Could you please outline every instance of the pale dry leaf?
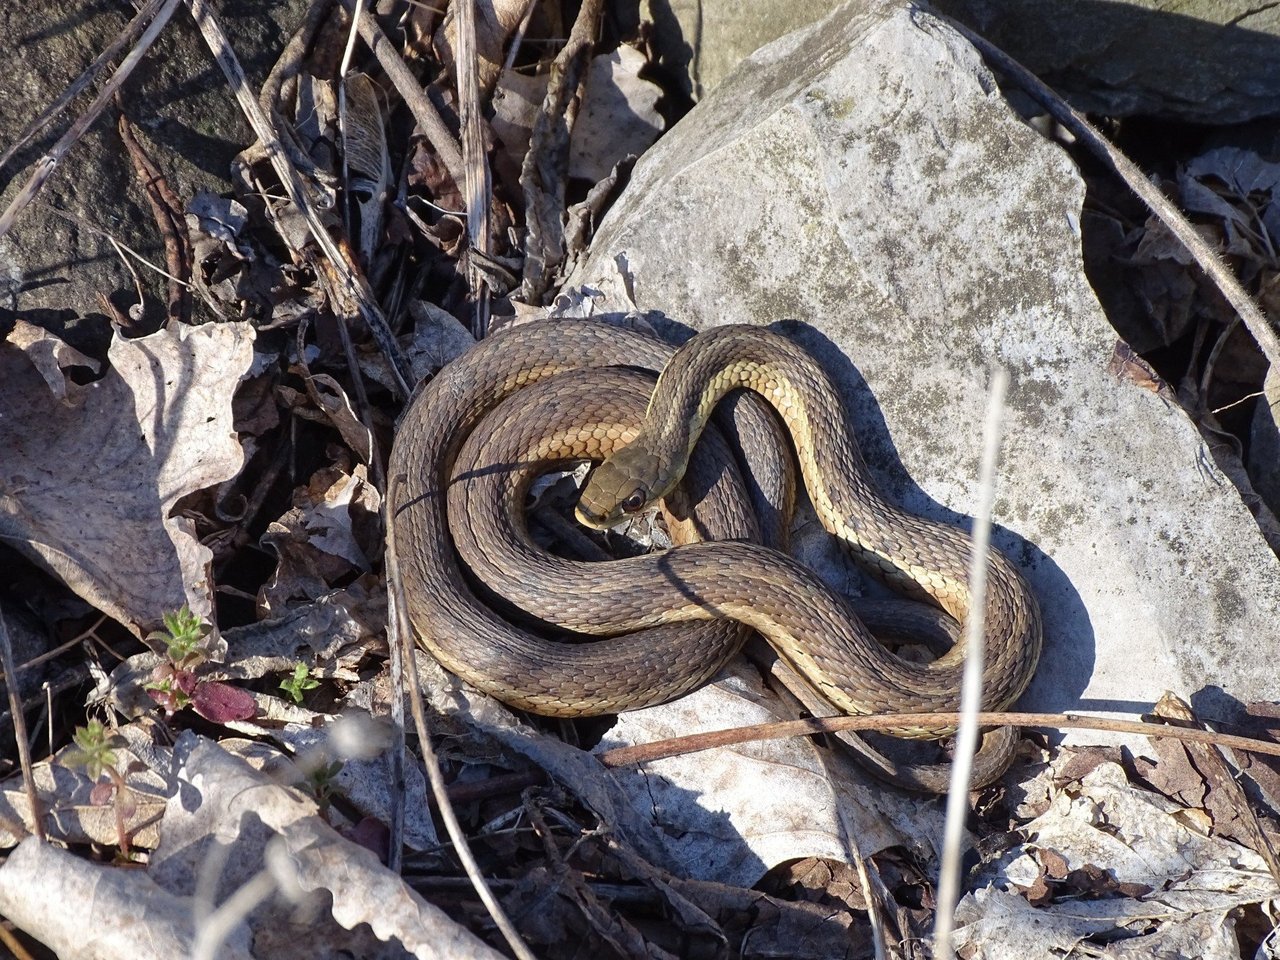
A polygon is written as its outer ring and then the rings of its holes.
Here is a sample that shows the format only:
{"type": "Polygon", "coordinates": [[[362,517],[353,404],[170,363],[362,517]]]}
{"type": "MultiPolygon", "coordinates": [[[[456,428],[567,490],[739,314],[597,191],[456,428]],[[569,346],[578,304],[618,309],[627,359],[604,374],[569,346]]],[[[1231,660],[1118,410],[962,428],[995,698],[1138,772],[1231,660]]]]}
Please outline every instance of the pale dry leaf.
{"type": "Polygon", "coordinates": [[[68,382],[64,371],[72,367],[85,367],[96,374],[100,368],[98,361],[88,357],[51,333],[18,317],[6,340],[25,352],[32,363],[44,379],[49,389],[59,401],[65,400],[69,389],[76,386],[68,382]]]}
{"type": "Polygon", "coordinates": [[[228,323],[197,327],[177,326],[134,341],[116,337],[108,350],[112,369],[98,381],[67,393],[68,402],[60,402],[25,353],[11,346],[0,345],[0,448],[7,452],[0,474],[0,537],[47,567],[82,598],[140,634],[157,625],[163,613],[186,605],[203,618],[212,614],[211,552],[197,541],[191,521],[170,515],[178,499],[230,479],[241,469],[244,455],[232,425],[231,395],[252,361],[254,332],[250,324],[228,323]]]}
{"type": "Polygon", "coordinates": [[[967,895],[957,907],[953,943],[958,955],[975,960],[1056,960],[1076,954],[1083,943],[1094,938],[1119,941],[1108,948],[1091,951],[1088,955],[1103,957],[1170,957],[1193,956],[1207,960],[1236,960],[1240,955],[1232,924],[1226,913],[1195,914],[1172,917],[1158,903],[1148,904],[1128,899],[1072,901],[1059,908],[1034,906],[1020,896],[989,887],[967,895]],[[1189,954],[1176,950],[1165,952],[1159,947],[1189,940],[1198,946],[1189,954]],[[1127,928],[1140,933],[1135,937],[1126,933],[1127,928]]]}
{"type": "MultiPolygon", "coordinates": [[[[956,948],[984,958],[1061,957],[1086,938],[1099,936],[1133,945],[1115,956],[1181,955],[1152,953],[1159,946],[1204,936],[1204,957],[1236,957],[1238,953],[1222,953],[1224,920],[1243,906],[1268,903],[1280,896],[1280,891],[1258,854],[1239,844],[1209,834],[1206,819],[1157,794],[1131,784],[1120,764],[1106,760],[1054,795],[1047,811],[1021,828],[1030,840],[983,868],[989,883],[964,899],[957,910],[956,948]],[[1048,854],[1061,865],[1058,874],[1095,867],[1104,870],[1107,890],[1147,890],[1142,896],[1105,896],[1094,900],[1065,895],[1061,900],[1033,907],[1024,897],[1000,888],[1013,883],[1024,887],[1040,873],[1038,861],[1048,854]]],[[[1058,781],[1067,757],[1056,760],[1050,778],[1058,781]]]]}
{"type": "MultiPolygon", "coordinates": [[[[192,900],[157,884],[146,872],[97,864],[30,837],[11,854],[0,869],[0,913],[51,949],[61,960],[167,960],[191,955],[195,942],[192,900]]],[[[241,923],[233,926],[218,955],[227,960],[252,960],[250,931],[241,923]]]]}
{"type": "Polygon", "coordinates": [[[368,74],[354,73],[344,78],[345,108],[342,118],[343,143],[348,167],[348,189],[357,202],[359,213],[358,253],[363,263],[370,264],[381,239],[384,205],[391,180],[391,167],[378,91],[368,74]]]}
{"type": "Polygon", "coordinates": [[[196,231],[220,242],[237,255],[251,255],[251,248],[240,249],[237,242],[241,233],[248,222],[248,209],[235,199],[222,197],[205,188],[200,188],[188,204],[185,212],[188,225],[196,231]]]}
{"type": "Polygon", "coordinates": [[[492,101],[494,114],[491,123],[494,135],[501,142],[497,162],[504,165],[499,169],[513,171],[518,175],[529,147],[532,130],[546,94],[548,74],[544,73],[531,75],[512,69],[503,72],[496,87],[492,101]]]}
{"type": "MultiPolygon", "coordinates": [[[[409,312],[414,321],[414,329],[412,333],[399,338],[399,343],[411,367],[412,383],[418,383],[435,374],[447,363],[459,356],[476,343],[474,336],[451,314],[434,304],[421,300],[409,303],[409,312]]],[[[361,369],[368,377],[392,390],[393,384],[383,353],[362,354],[360,361],[361,369]]]]}
{"type": "MultiPolygon", "coordinates": [[[[481,958],[495,960],[501,956],[414,892],[370,851],[342,837],[319,816],[314,803],[252,768],[211,741],[187,732],[177,742],[180,789],[169,805],[162,844],[153,857],[150,874],[169,891],[192,891],[215,838],[228,846],[219,851],[223,869],[222,886],[233,888],[268,864],[280,883],[307,898],[311,907],[329,911],[334,923],[316,915],[307,925],[294,928],[313,950],[310,956],[327,957],[336,936],[365,924],[380,941],[397,942],[417,957],[481,958]],[[284,855],[267,858],[267,845],[277,844],[284,855]]],[[[292,906],[278,902],[261,907],[251,919],[256,932],[286,923],[292,906]]]]}
{"type": "Polygon", "coordinates": [[[1243,845],[1218,837],[1211,837],[1172,800],[1130,784],[1122,766],[1104,762],[1080,780],[1080,789],[1060,792],[1048,811],[1024,827],[1037,846],[1054,850],[1065,858],[1070,870],[1094,863],[1111,871],[1117,883],[1142,884],[1160,892],[1156,896],[1165,909],[1185,913],[1227,909],[1280,896],[1280,891],[1260,857],[1243,845]]]}
{"type": "MultiPolygon", "coordinates": [[[[652,762],[633,770],[616,769],[611,773],[630,797],[637,814],[652,819],[684,876],[750,887],[773,865],[814,855],[851,863],[891,846],[906,846],[928,856],[936,848],[942,825],[940,810],[932,800],[889,791],[851,769],[851,761],[818,747],[807,737],[740,744],[652,762]]],[[[671,703],[623,714],[597,747],[598,751],[685,735],[770,722],[781,718],[781,704],[762,684],[757,670],[739,661],[724,669],[715,682],[671,703]]]]}
{"type": "Polygon", "coordinates": [[[231,662],[219,666],[212,674],[219,679],[255,679],[271,672],[288,673],[299,662],[306,662],[319,676],[331,676],[352,668],[368,652],[367,648],[384,628],[385,609],[381,593],[371,597],[362,580],[346,589],[329,593],[312,602],[288,611],[281,617],[227,630],[223,635],[234,655],[231,662]]]}
{"type": "MultiPolygon", "coordinates": [[[[74,844],[95,843],[114,848],[119,842],[114,806],[92,803],[91,794],[98,784],[90,780],[81,769],[66,766],[62,761],[67,752],[64,748],[53,761],[45,760],[33,765],[33,780],[44,811],[44,827],[48,838],[74,844]]],[[[149,849],[158,843],[158,823],[170,790],[165,779],[126,749],[119,749],[117,766],[129,787],[124,822],[133,847],[149,849]]],[[[0,848],[11,848],[32,833],[34,825],[28,796],[21,775],[16,774],[0,782],[0,848]]]]}
{"type": "Polygon", "coordinates": [[[647,61],[642,53],[631,47],[623,45],[611,53],[598,56],[592,60],[586,82],[586,96],[573,128],[570,147],[570,176],[594,182],[604,179],[616,165],[629,155],[640,156],[662,133],[663,121],[655,106],[662,95],[661,88],[639,76],[647,61]]]}
{"type": "Polygon", "coordinates": [[[337,466],[322,469],[314,475],[308,485],[295,491],[293,507],[277,521],[271,523],[261,539],[262,545],[275,551],[279,559],[271,578],[259,592],[259,609],[264,613],[280,616],[290,600],[299,597],[313,599],[328,593],[337,580],[348,577],[352,572],[369,570],[370,562],[366,553],[381,503],[379,494],[369,481],[366,468],[360,463],[349,473],[337,466]]]}

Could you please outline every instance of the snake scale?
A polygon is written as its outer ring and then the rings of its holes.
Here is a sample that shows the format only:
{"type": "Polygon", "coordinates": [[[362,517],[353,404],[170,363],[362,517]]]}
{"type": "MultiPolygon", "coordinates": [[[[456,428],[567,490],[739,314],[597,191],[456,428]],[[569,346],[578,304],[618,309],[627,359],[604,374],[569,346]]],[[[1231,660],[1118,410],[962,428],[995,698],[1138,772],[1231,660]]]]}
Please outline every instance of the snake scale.
{"type": "MultiPolygon", "coordinates": [[[[871,482],[837,393],[822,367],[795,343],[765,328],[727,325],[700,334],[679,350],[640,332],[588,321],[554,320],[516,327],[482,341],[417,392],[400,425],[389,468],[392,529],[408,614],[421,642],[446,668],[501,700],[536,713],[565,716],[612,712],[665,701],[703,684],[742,643],[741,623],[755,629],[833,705],[849,713],[943,711],[957,708],[964,651],[962,643],[928,665],[908,661],[889,652],[860,621],[847,601],[789,555],[748,541],[740,519],[727,520],[719,542],[678,546],[660,554],[607,563],[575,563],[533,549],[521,520],[493,523],[527,487],[535,461],[609,457],[589,479],[577,511],[581,521],[606,527],[672,491],[712,409],[724,394],[742,387],[764,396],[790,432],[809,496],[826,529],[843,540],[856,561],[901,593],[935,604],[959,622],[969,615],[967,585],[970,539],[962,530],[904,512],[881,497],[871,482]],[[577,633],[613,633],[591,642],[564,642],[512,625],[478,598],[458,564],[449,527],[450,509],[459,549],[482,581],[498,580],[503,598],[544,621],[577,633]],[[619,375],[592,385],[590,371],[598,366],[663,371],[642,422],[649,385],[619,375]],[[518,390],[521,394],[479,427],[487,412],[518,390]],[[689,636],[688,621],[709,620],[695,643],[689,636]],[[452,477],[472,431],[460,481],[452,477]]],[[[999,710],[1017,698],[1031,678],[1039,655],[1042,631],[1038,607],[1024,580],[1004,556],[993,550],[987,560],[985,707],[999,710]]],[[[944,731],[906,726],[897,736],[936,737],[944,731]]]]}

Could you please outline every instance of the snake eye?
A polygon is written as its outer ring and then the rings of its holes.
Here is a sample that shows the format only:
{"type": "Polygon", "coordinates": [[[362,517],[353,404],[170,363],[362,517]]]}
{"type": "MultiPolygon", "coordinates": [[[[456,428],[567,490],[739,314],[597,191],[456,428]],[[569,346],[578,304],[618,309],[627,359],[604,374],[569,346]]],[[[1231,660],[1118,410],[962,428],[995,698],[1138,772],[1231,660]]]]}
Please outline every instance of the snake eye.
{"type": "Polygon", "coordinates": [[[638,488],[620,503],[621,508],[625,513],[632,514],[638,512],[645,504],[647,499],[644,491],[638,488]]]}

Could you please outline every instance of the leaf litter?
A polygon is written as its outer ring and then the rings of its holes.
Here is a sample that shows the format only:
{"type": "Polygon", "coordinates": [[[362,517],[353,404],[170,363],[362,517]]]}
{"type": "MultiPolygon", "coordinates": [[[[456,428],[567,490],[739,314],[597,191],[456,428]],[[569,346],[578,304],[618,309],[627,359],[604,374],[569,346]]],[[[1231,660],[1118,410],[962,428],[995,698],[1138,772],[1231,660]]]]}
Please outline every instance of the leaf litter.
{"type": "MultiPolygon", "coordinates": [[[[475,66],[458,63],[456,6],[405,5],[390,49],[428,72],[425,103],[361,43],[342,82],[337,82],[350,24],[317,1],[261,92],[303,181],[306,212],[283,194],[261,143],[238,157],[234,196],[201,189],[184,206],[192,247],[182,280],[200,290],[196,325],[175,322],[132,340],[116,329],[101,363],[44,328],[18,319],[0,349],[0,538],[138,639],[185,607],[209,632],[194,660],[164,640],[129,644],[88,696],[98,748],[111,770],[91,780],[67,730],[49,730],[64,745],[34,766],[37,811],[16,772],[0,783],[0,913],[64,956],[369,956],[495,957],[500,941],[438,827],[439,813],[416,760],[399,768],[397,716],[404,698],[388,672],[381,576],[382,471],[401,384],[429,377],[475,342],[477,303],[487,298],[495,327],[545,314],[592,316],[598,292],[557,289],[637,155],[666,127],[643,36],[595,42],[600,5],[585,3],[574,22],[556,4],[517,2],[477,5],[475,66]],[[475,69],[487,118],[483,129],[495,172],[487,253],[468,245],[459,167],[457,70],[475,69]],[[369,289],[335,287],[313,242],[312,217],[346,240],[342,256],[369,289]],[[375,289],[394,351],[362,324],[375,289]],[[93,902],[91,917],[50,916],[48,902],[93,902]],[[47,836],[76,852],[33,839],[38,816],[47,836]],[[111,853],[143,869],[107,864],[111,853]]],[[[607,748],[793,715],[754,668],[741,663],[687,699],[601,723],[557,724],[517,714],[469,689],[415,653],[451,795],[495,894],[540,956],[872,957],[877,935],[893,955],[916,955],[930,931],[942,816],[938,802],[883,788],[824,741],[766,741],[611,770],[596,755],[607,748]]],[[[1150,757],[1119,750],[1024,748],[1012,774],[976,798],[975,866],[957,916],[961,955],[1238,956],[1245,942],[1264,956],[1280,888],[1262,855],[1277,836],[1273,769],[1249,761],[1267,802],[1244,796],[1229,771],[1168,741],[1155,740],[1150,757]]],[[[1115,371],[1177,398],[1217,430],[1217,406],[1248,385],[1255,362],[1162,223],[1113,224],[1118,250],[1148,306],[1148,338],[1165,347],[1191,336],[1220,348],[1199,376],[1171,375],[1118,345],[1115,371]]],[[[1186,163],[1168,182],[1201,229],[1266,301],[1276,295],[1280,167],[1238,148],[1216,148],[1186,163]]],[[[539,500],[533,522],[563,537],[554,504],[562,483],[539,500]]]]}

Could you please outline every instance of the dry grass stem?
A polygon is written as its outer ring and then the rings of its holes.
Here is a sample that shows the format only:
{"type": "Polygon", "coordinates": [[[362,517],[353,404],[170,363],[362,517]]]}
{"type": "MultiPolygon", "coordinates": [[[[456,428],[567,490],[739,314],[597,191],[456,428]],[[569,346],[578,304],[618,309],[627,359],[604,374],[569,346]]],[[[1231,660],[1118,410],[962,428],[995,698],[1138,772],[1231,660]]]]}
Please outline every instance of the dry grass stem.
{"type": "Polygon", "coordinates": [[[34,833],[42,842],[46,839],[43,821],[43,809],[36,789],[32,768],[29,741],[12,647],[7,626],[7,620],[0,608],[0,660],[8,696],[10,712],[24,786],[30,806],[34,833]]]}
{"type": "Polygon", "coordinates": [[[939,873],[934,933],[934,957],[949,960],[953,955],[951,943],[955,908],[959,895],[963,835],[968,811],[968,796],[979,735],[978,712],[983,700],[984,637],[990,531],[1003,415],[1008,384],[1007,372],[998,366],[993,372],[983,430],[982,454],[972,534],[973,544],[969,573],[970,608],[965,623],[965,662],[962,683],[960,720],[947,800],[943,848],[939,873]]]}

